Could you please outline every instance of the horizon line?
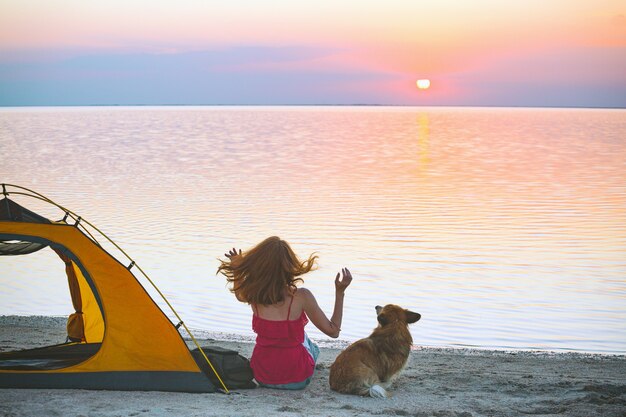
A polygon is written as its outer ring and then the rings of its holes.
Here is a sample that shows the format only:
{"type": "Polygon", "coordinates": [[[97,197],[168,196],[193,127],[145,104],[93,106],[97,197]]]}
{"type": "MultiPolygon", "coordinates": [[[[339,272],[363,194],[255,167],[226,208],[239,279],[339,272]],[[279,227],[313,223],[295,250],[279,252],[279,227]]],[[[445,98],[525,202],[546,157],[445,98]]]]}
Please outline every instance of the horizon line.
{"type": "Polygon", "coordinates": [[[561,106],[549,105],[499,105],[495,104],[491,105],[449,104],[388,104],[366,103],[340,104],[308,104],[304,103],[294,104],[227,104],[223,103],[211,104],[173,104],[162,103],[158,104],[32,104],[10,105],[0,104],[0,108],[17,108],[40,107],[443,107],[492,108],[534,108],[557,109],[593,109],[622,110],[626,109],[626,107],[620,106],[587,106],[565,105],[561,106]]]}

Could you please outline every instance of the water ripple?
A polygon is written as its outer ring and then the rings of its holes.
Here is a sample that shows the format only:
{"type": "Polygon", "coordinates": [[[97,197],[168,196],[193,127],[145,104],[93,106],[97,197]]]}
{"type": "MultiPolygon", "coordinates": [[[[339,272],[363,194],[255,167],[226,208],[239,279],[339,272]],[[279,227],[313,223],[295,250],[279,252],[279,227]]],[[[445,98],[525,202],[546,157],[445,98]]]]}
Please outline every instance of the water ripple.
{"type": "MultiPolygon", "coordinates": [[[[342,337],[351,340],[367,335],[376,324],[373,305],[393,302],[421,312],[424,319],[411,328],[417,344],[436,346],[469,346],[626,352],[626,114],[623,110],[256,107],[56,108],[0,109],[0,180],[36,189],[86,217],[121,244],[152,277],[193,328],[251,336],[249,308],[234,301],[221,276],[216,276],[217,260],[229,246],[249,247],[269,235],[279,235],[289,240],[300,255],[318,252],[320,268],[304,277],[323,308],[330,313],[333,303],[333,274],[348,265],[357,277],[347,296],[342,337]]],[[[0,259],[0,314],[69,314],[71,307],[57,258],[42,253],[39,257],[0,259]]],[[[63,215],[28,200],[25,204],[54,219],[63,215]]],[[[309,325],[313,337],[324,337],[309,325]]]]}

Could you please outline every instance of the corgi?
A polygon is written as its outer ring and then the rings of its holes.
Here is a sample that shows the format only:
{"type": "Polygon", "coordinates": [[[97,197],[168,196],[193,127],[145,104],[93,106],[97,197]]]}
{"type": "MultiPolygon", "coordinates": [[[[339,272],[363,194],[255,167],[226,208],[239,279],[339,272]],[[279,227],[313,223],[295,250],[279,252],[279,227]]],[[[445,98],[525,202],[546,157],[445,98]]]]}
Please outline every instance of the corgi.
{"type": "Polygon", "coordinates": [[[390,396],[386,389],[400,373],[407,363],[413,340],[408,328],[409,324],[417,322],[421,318],[420,314],[404,309],[396,305],[390,304],[383,307],[376,306],[377,319],[379,324],[369,337],[359,340],[349,346],[337,356],[330,369],[329,383],[332,390],[342,393],[382,398],[386,398],[390,396]]]}

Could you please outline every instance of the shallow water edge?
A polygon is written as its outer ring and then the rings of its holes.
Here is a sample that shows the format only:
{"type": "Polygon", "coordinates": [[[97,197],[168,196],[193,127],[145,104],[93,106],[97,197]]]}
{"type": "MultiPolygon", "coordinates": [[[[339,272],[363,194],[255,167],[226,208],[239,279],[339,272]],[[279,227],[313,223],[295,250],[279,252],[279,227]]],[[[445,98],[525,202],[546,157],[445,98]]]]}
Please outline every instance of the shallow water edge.
{"type": "MultiPolygon", "coordinates": [[[[544,350],[534,349],[491,348],[467,346],[431,346],[414,344],[411,350],[427,353],[449,354],[471,356],[489,356],[498,357],[507,356],[530,357],[541,357],[561,359],[600,360],[605,358],[626,360],[626,354],[610,352],[599,352],[571,351],[548,349],[544,350]]],[[[0,315],[0,329],[5,329],[0,334],[13,334],[9,329],[22,327],[37,328],[50,332],[57,330],[60,342],[65,336],[64,330],[67,318],[62,316],[48,316],[34,315],[30,316],[14,315],[0,315]]],[[[224,332],[217,332],[190,328],[193,336],[199,344],[214,342],[253,344],[255,340],[255,336],[224,332]]],[[[336,339],[327,339],[311,338],[323,349],[342,350],[349,346],[353,341],[340,338],[336,339]]],[[[11,346],[12,340],[0,340],[0,352],[29,348],[26,346],[11,346]]],[[[193,345],[193,340],[182,327],[179,331],[183,338],[189,345],[193,345]]],[[[20,339],[12,335],[10,339],[20,339]]],[[[35,347],[43,346],[48,343],[44,343],[35,347]]]]}

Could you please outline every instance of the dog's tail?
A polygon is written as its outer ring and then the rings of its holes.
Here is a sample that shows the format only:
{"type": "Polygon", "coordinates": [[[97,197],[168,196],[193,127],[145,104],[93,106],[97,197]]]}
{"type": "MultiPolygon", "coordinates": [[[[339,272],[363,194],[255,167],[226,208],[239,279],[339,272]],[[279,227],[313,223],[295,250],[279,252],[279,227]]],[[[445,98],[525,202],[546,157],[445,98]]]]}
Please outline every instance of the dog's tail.
{"type": "Polygon", "coordinates": [[[389,396],[386,390],[381,386],[377,384],[373,385],[369,388],[369,396],[373,398],[388,398],[389,396]]]}

